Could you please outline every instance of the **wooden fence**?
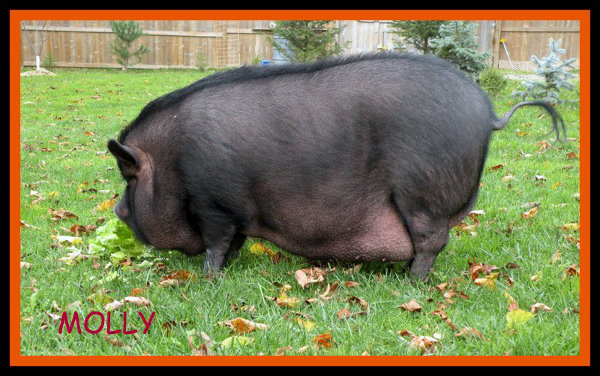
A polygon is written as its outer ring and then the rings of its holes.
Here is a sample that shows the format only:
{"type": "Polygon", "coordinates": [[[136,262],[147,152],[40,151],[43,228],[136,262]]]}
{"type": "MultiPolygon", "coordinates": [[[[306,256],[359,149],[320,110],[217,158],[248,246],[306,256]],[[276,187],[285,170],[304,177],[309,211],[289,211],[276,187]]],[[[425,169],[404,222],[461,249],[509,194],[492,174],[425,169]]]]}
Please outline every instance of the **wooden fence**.
{"type": "MultiPolygon", "coordinates": [[[[250,21],[140,21],[145,33],[134,45],[144,44],[150,48],[150,52],[144,56],[136,68],[193,68],[200,64],[219,68],[249,64],[257,58],[268,60],[273,59],[273,49],[267,41],[270,20],[250,21]]],[[[477,21],[480,50],[492,53],[492,64],[497,67],[512,69],[530,70],[534,67],[530,60],[531,55],[542,57],[548,55],[548,38],[562,39],[561,47],[567,49],[563,59],[574,57],[579,59],[579,21],[508,21],[499,20],[495,21],[477,21]],[[499,43],[502,37],[504,44],[499,43]]],[[[58,23],[46,23],[42,36],[47,38],[43,47],[42,58],[51,53],[58,67],[119,67],[110,47],[114,38],[108,21],[62,21],[58,23]]],[[[339,20],[336,24],[345,27],[339,41],[346,46],[344,53],[349,54],[384,49],[395,50],[397,35],[393,33],[390,20],[367,20],[355,21],[339,20]]],[[[41,24],[25,20],[22,24],[21,47],[21,61],[24,66],[35,66],[32,46],[36,28],[41,24]]]]}
{"type": "MultiPolygon", "coordinates": [[[[136,68],[192,68],[200,64],[220,68],[251,63],[255,58],[272,59],[272,49],[266,40],[269,21],[140,21],[145,34],[134,43],[134,48],[142,44],[150,48],[150,52],[144,55],[136,68]]],[[[47,23],[44,32],[46,39],[43,48],[42,58],[51,53],[58,67],[120,67],[111,51],[111,45],[114,38],[108,21],[62,21],[58,23],[47,23]]],[[[22,22],[21,56],[22,65],[30,66],[36,64],[32,45],[36,27],[34,21],[22,22]]]]}

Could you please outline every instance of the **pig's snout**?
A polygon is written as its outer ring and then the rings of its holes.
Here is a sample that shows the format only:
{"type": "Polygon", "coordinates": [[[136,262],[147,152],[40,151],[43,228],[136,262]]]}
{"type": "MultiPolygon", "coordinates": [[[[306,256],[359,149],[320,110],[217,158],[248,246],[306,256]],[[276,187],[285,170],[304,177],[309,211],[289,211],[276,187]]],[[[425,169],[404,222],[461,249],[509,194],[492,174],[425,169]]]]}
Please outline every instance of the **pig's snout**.
{"type": "Polygon", "coordinates": [[[129,225],[129,221],[130,213],[128,207],[124,204],[123,200],[121,200],[114,206],[113,211],[122,221],[129,225]]]}

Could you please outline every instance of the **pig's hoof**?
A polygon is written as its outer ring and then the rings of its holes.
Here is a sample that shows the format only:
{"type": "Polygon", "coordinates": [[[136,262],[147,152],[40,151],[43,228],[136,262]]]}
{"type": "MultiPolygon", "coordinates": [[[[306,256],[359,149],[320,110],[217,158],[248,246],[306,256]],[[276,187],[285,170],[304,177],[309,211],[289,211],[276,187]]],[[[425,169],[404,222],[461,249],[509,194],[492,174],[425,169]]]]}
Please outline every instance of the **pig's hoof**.
{"type": "Polygon", "coordinates": [[[209,263],[205,263],[203,267],[203,274],[204,272],[206,278],[211,279],[222,275],[223,274],[219,268],[212,267],[209,263]]]}
{"type": "Polygon", "coordinates": [[[412,278],[417,279],[423,282],[427,282],[429,279],[430,274],[434,271],[433,267],[429,268],[419,268],[418,265],[414,265],[414,262],[410,270],[410,274],[412,278]]]}

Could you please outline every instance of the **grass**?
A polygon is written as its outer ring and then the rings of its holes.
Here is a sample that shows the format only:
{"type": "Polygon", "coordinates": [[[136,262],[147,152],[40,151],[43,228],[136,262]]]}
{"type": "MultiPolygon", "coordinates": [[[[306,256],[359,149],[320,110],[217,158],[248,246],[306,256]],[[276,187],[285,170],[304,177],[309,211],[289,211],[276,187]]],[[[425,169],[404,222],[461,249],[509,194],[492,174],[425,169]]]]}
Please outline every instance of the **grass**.
{"type": "MultiPolygon", "coordinates": [[[[579,108],[576,103],[559,106],[572,141],[544,148],[540,141],[549,141],[550,119],[541,109],[527,108],[519,110],[505,129],[493,134],[476,209],[484,211],[472,235],[453,228],[450,242],[435,262],[435,272],[426,283],[410,279],[403,263],[364,263],[355,271],[352,264],[329,264],[325,282],[301,288],[294,279],[294,271],[315,266],[309,261],[282,251],[269,242],[262,242],[269,248],[284,254],[279,263],[273,263],[267,254],[257,255],[248,250],[258,239],[248,240],[239,257],[226,266],[223,277],[207,278],[201,274],[203,256],[191,258],[174,251],[153,253],[151,258],[135,259],[130,266],[111,263],[110,255],[81,260],[72,266],[58,260],[71,252],[68,245],[57,246],[51,235],[72,235],[68,230],[73,224],[92,225],[115,217],[111,210],[101,211],[96,207],[124,190],[114,159],[106,153],[106,141],[132,120],[148,101],[208,74],[195,71],[174,71],[58,70],[56,77],[25,77],[21,79],[21,220],[30,226],[21,228],[21,261],[29,264],[21,270],[21,354],[27,355],[192,355],[189,338],[197,349],[203,341],[202,331],[216,343],[209,347],[214,355],[272,355],[288,346],[287,355],[418,355],[422,352],[410,347],[410,338],[397,334],[405,328],[418,336],[442,336],[435,355],[579,355],[579,278],[563,276],[567,267],[579,263],[578,230],[564,230],[564,224],[579,223],[579,200],[573,195],[579,192],[579,108]],[[66,310],[85,316],[92,311],[104,311],[102,303],[87,299],[99,291],[117,300],[131,295],[133,288],[142,288],[142,296],[153,302],[151,307],[124,306],[128,314],[127,328],[144,329],[137,312],[141,311],[147,319],[152,312],[157,312],[147,334],[123,335],[58,333],[59,321],[51,317],[66,310]],[[453,297],[453,304],[446,303],[445,313],[459,329],[470,327],[479,331],[484,339],[456,337],[456,331],[432,313],[445,299],[435,286],[449,281],[468,298],[453,297]],[[250,343],[227,346],[221,343],[232,335],[230,329],[217,323],[239,317],[266,324],[269,328],[241,335],[252,339],[250,343]],[[507,291],[524,311],[539,301],[553,310],[541,312],[516,329],[507,325],[508,302],[507,291]],[[469,259],[502,268],[495,289],[477,285],[469,278],[469,259]],[[186,270],[197,276],[176,287],[159,286],[160,279],[172,270],[186,270]],[[296,308],[279,307],[272,299],[286,283],[292,288],[285,294],[302,299],[296,308]],[[355,312],[365,309],[348,301],[351,296],[369,302],[368,314],[342,320],[336,315],[343,307],[355,312]],[[332,297],[308,304],[303,301],[316,297],[335,281],[341,284],[332,297]],[[73,211],[78,218],[52,221],[48,209],[73,211]],[[413,298],[423,307],[421,312],[410,312],[397,308],[413,298]],[[330,332],[331,348],[314,345],[314,336],[330,332]],[[523,204],[540,202],[537,214],[528,220],[520,216],[529,209],[523,204]],[[316,326],[310,331],[295,319],[309,320],[316,326]],[[550,265],[550,260],[558,249],[562,257],[550,265]],[[347,280],[359,283],[355,288],[344,285],[347,280]],[[518,263],[519,269],[506,268],[507,263],[518,263]],[[536,180],[534,175],[543,175],[545,180],[536,180]],[[511,287],[507,275],[515,282],[511,287]]],[[[518,86],[514,80],[494,102],[498,115],[505,113],[514,102],[508,94],[518,86]]],[[[111,328],[122,326],[121,315],[113,312],[111,328]]],[[[92,234],[83,236],[85,247],[92,234]]],[[[473,219],[465,219],[465,225],[474,225],[473,219]]]]}

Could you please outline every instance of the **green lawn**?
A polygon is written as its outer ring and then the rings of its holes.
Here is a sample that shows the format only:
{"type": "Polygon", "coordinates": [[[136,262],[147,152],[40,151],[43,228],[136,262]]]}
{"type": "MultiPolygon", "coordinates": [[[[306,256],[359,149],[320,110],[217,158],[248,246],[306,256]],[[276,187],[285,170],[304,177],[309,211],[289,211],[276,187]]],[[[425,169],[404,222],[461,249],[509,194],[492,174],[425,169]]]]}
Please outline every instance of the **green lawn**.
{"type": "MultiPolygon", "coordinates": [[[[295,271],[316,265],[281,250],[266,241],[262,244],[283,256],[275,263],[268,254],[249,251],[258,238],[247,241],[239,257],[225,267],[223,277],[207,278],[201,273],[203,257],[190,258],[179,253],[153,251],[150,256],[119,262],[107,253],[70,263],[63,260],[76,249],[87,255],[86,245],[94,234],[82,235],[83,244],[61,244],[51,236],[75,236],[68,230],[74,225],[99,225],[114,218],[112,211],[98,206],[125,190],[114,160],[106,151],[106,142],[131,121],[148,101],[205,76],[198,71],[57,70],[55,77],[21,77],[21,221],[21,344],[21,355],[190,355],[203,344],[214,355],[363,355],[416,355],[422,353],[401,330],[438,339],[433,355],[579,355],[579,277],[564,274],[571,265],[579,266],[579,104],[559,105],[571,142],[551,144],[551,119],[540,108],[521,108],[504,130],[494,133],[481,184],[476,221],[468,218],[461,229],[452,229],[450,242],[435,262],[435,272],[427,283],[411,280],[404,264],[378,263],[320,265],[321,269],[330,270],[323,281],[302,288],[294,278],[295,271]],[[92,311],[106,312],[103,305],[112,299],[120,300],[137,292],[153,304],[142,308],[129,303],[112,312],[111,328],[122,326],[122,311],[127,311],[127,330],[139,329],[134,335],[58,333],[61,312],[77,312],[84,317],[92,311]],[[510,297],[527,313],[535,303],[544,303],[551,311],[541,310],[519,326],[508,323],[510,297]],[[475,283],[469,273],[469,260],[499,267],[479,282],[495,281],[495,289],[475,283]],[[220,323],[239,317],[267,325],[267,329],[242,334],[220,323]],[[161,277],[182,269],[193,276],[173,286],[161,286],[161,277]],[[272,299],[282,295],[299,299],[296,307],[280,306],[272,299]],[[77,217],[53,221],[50,209],[72,211],[77,217]],[[138,311],[155,317],[146,335],[138,311]],[[398,307],[412,299],[420,305],[421,311],[409,312],[398,307]],[[484,337],[455,335],[466,327],[475,329],[484,337]],[[319,345],[312,339],[327,332],[332,337],[319,345]],[[345,308],[357,314],[345,319],[338,318],[345,308]],[[537,213],[529,212],[528,203],[539,203],[537,213]],[[326,287],[339,283],[336,291],[325,294],[326,287]],[[440,318],[442,310],[453,325],[440,318]]],[[[514,80],[494,103],[499,117],[515,103],[508,94],[519,85],[514,80]]],[[[97,317],[89,322],[94,330],[100,323],[97,317]]],[[[569,99],[578,99],[576,93],[569,93],[569,99]]]]}

